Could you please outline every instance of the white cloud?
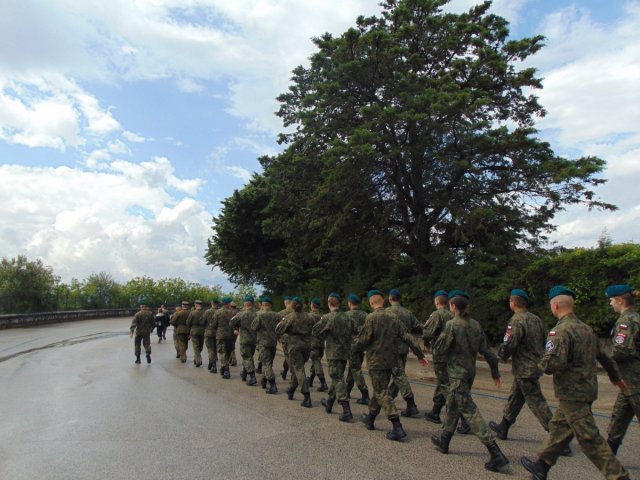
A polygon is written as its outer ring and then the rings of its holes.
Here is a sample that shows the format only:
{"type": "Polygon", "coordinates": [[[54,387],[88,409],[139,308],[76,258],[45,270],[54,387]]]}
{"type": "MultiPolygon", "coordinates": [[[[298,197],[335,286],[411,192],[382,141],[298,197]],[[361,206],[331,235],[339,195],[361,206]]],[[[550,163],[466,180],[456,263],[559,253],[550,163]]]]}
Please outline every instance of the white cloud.
{"type": "Polygon", "coordinates": [[[188,78],[182,78],[177,81],[178,88],[181,92],[188,93],[198,93],[206,91],[206,87],[200,83],[192,79],[188,78]]]}
{"type": "Polygon", "coordinates": [[[248,170],[240,166],[234,165],[226,166],[225,165],[224,170],[232,176],[241,179],[245,183],[249,182],[252,177],[252,173],[248,170]]]}
{"type": "Polygon", "coordinates": [[[122,282],[139,275],[148,275],[157,278],[176,276],[204,283],[227,283],[220,272],[213,272],[204,262],[203,257],[211,230],[211,215],[201,203],[190,197],[180,199],[170,196],[167,182],[146,182],[142,180],[149,172],[170,170],[165,159],[149,162],[140,170],[123,168],[109,172],[94,172],[65,167],[51,168],[38,168],[13,165],[0,165],[0,176],[5,184],[13,188],[0,190],[0,202],[3,206],[3,219],[0,235],[0,252],[9,257],[25,254],[30,258],[40,258],[67,282],[73,277],[83,279],[95,272],[106,271],[122,282]],[[137,208],[151,212],[149,219],[131,212],[137,208]]]}
{"type": "Polygon", "coordinates": [[[141,135],[128,131],[124,131],[123,133],[123,137],[129,141],[133,143],[143,143],[148,141],[152,141],[154,139],[148,139],[141,135]]]}

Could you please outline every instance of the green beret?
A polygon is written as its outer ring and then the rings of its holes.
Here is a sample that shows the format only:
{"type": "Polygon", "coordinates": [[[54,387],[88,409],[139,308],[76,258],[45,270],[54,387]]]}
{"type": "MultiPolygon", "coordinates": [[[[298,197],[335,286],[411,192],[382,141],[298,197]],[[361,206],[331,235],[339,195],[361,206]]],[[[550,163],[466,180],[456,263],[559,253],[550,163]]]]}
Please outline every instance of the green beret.
{"type": "Polygon", "coordinates": [[[622,284],[618,285],[612,285],[608,287],[605,292],[606,296],[609,298],[620,296],[634,291],[633,287],[627,284],[622,284]]]}
{"type": "Polygon", "coordinates": [[[221,302],[222,300],[222,303],[226,305],[226,304],[230,304],[232,302],[232,298],[228,296],[223,296],[221,302]]]}
{"type": "Polygon", "coordinates": [[[522,289],[512,289],[510,293],[511,296],[517,296],[521,297],[526,300],[529,300],[529,296],[528,296],[527,292],[522,289]]]}
{"type": "Polygon", "coordinates": [[[219,303],[219,299],[217,297],[213,297],[211,300],[211,303],[219,303]]]}
{"type": "Polygon", "coordinates": [[[301,305],[305,302],[304,301],[301,297],[297,296],[295,296],[291,298],[291,302],[292,301],[301,305]]]}
{"type": "Polygon", "coordinates": [[[251,295],[245,295],[244,297],[244,301],[253,303],[254,301],[254,297],[251,295]]]}
{"type": "Polygon", "coordinates": [[[284,301],[292,300],[293,298],[292,296],[286,295],[283,298],[284,301]]]}
{"type": "Polygon", "coordinates": [[[271,298],[267,296],[262,296],[261,298],[261,302],[265,303],[269,303],[272,304],[273,302],[271,298]]]}
{"type": "Polygon", "coordinates": [[[390,290],[389,293],[390,296],[394,296],[400,298],[401,298],[401,293],[399,289],[394,288],[390,290]]]}
{"type": "Polygon", "coordinates": [[[440,296],[448,296],[448,292],[445,290],[438,290],[433,294],[434,298],[440,296]]]}
{"type": "Polygon", "coordinates": [[[330,298],[335,298],[339,301],[341,301],[341,297],[338,293],[334,292],[332,292],[327,296],[330,298]]]}
{"type": "Polygon", "coordinates": [[[381,291],[376,289],[371,289],[367,294],[368,299],[376,295],[384,296],[384,295],[381,291]]]}
{"type": "Polygon", "coordinates": [[[349,302],[350,302],[358,304],[362,303],[360,298],[357,294],[353,293],[350,293],[347,298],[349,302]]]}
{"type": "Polygon", "coordinates": [[[321,306],[321,300],[318,298],[312,298],[310,301],[310,303],[315,305],[317,306],[321,306]]]}
{"type": "Polygon", "coordinates": [[[455,290],[451,290],[448,294],[448,298],[451,299],[456,296],[460,296],[465,298],[470,299],[470,294],[465,291],[457,289],[453,289],[455,290]]]}
{"type": "Polygon", "coordinates": [[[562,285],[557,285],[550,289],[548,296],[549,300],[551,300],[556,297],[560,295],[567,295],[573,297],[575,300],[576,296],[575,292],[568,288],[562,285]]]}
{"type": "Polygon", "coordinates": [[[141,299],[139,302],[139,305],[143,306],[147,306],[148,304],[148,303],[145,299],[141,299]]]}

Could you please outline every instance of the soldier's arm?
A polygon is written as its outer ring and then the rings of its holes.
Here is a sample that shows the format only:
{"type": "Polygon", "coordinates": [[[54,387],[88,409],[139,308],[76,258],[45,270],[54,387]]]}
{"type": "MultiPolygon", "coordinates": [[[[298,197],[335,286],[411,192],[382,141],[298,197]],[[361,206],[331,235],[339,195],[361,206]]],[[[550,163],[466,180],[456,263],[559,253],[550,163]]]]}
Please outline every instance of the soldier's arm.
{"type": "Polygon", "coordinates": [[[440,356],[445,357],[450,349],[454,339],[453,332],[453,327],[451,321],[445,324],[442,332],[433,343],[433,353],[440,356]]]}
{"type": "Polygon", "coordinates": [[[137,315],[134,315],[130,328],[130,332],[133,333],[137,327],[138,317],[137,315]]]}
{"type": "Polygon", "coordinates": [[[259,314],[257,314],[251,323],[250,327],[252,331],[256,332],[260,329],[261,321],[261,315],[259,314]]]}
{"type": "Polygon", "coordinates": [[[491,371],[491,375],[493,379],[500,379],[499,364],[498,357],[489,349],[485,334],[482,332],[482,342],[480,346],[479,353],[482,354],[489,366],[491,371]]]}
{"type": "Polygon", "coordinates": [[[365,350],[370,345],[373,340],[373,331],[371,321],[367,317],[358,337],[354,341],[352,345],[352,352],[360,352],[365,350]]]}
{"type": "Polygon", "coordinates": [[[431,342],[433,342],[437,336],[440,325],[439,319],[436,312],[433,312],[427,320],[423,328],[422,335],[426,346],[431,342]]]}
{"type": "Polygon", "coordinates": [[[620,371],[617,364],[611,356],[606,352],[602,346],[600,340],[597,343],[597,352],[596,357],[598,361],[606,371],[612,383],[617,384],[622,379],[620,371]]]}
{"type": "Polygon", "coordinates": [[[638,348],[639,344],[640,331],[640,327],[638,323],[634,321],[628,321],[625,319],[621,319],[616,322],[613,338],[613,345],[612,349],[613,359],[618,362],[623,362],[640,359],[640,352],[638,348]]]}
{"type": "Polygon", "coordinates": [[[567,335],[562,333],[557,334],[553,329],[547,336],[547,341],[545,345],[545,353],[540,363],[540,369],[546,374],[552,374],[558,371],[565,370],[568,366],[568,359],[570,351],[570,341],[567,335]]]}
{"type": "Polygon", "coordinates": [[[409,333],[404,329],[400,328],[399,331],[399,336],[402,341],[406,343],[415,355],[421,360],[425,358],[423,353],[415,338],[409,333]]]}
{"type": "Polygon", "coordinates": [[[521,322],[516,321],[512,318],[508,325],[503,338],[503,342],[499,347],[498,352],[498,356],[506,362],[512,354],[516,351],[521,342],[524,332],[521,322]]]}
{"type": "Polygon", "coordinates": [[[325,336],[330,330],[332,326],[331,321],[326,318],[326,316],[322,316],[320,320],[315,323],[312,328],[312,335],[321,338],[325,336]]]}

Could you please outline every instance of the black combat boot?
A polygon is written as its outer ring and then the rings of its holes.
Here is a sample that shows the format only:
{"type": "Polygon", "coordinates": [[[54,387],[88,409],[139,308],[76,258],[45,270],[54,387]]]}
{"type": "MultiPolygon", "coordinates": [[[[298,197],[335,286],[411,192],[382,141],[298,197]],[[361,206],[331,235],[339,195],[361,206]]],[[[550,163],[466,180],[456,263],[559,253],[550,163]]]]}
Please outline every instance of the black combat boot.
{"type": "Polygon", "coordinates": [[[401,411],[401,415],[404,417],[411,417],[419,414],[419,412],[415,403],[414,397],[412,396],[405,399],[406,400],[407,406],[405,410],[401,411]]]}
{"type": "Polygon", "coordinates": [[[309,391],[305,393],[303,393],[304,397],[304,398],[300,405],[306,408],[311,408],[312,406],[310,395],[309,391]]]}
{"type": "Polygon", "coordinates": [[[248,374],[248,375],[246,383],[249,386],[253,386],[257,384],[257,380],[254,372],[252,372],[248,374]]]}
{"type": "Polygon", "coordinates": [[[140,358],[140,354],[136,354],[136,358],[135,362],[136,364],[140,364],[141,362],[140,358]]]}
{"type": "Polygon", "coordinates": [[[570,444],[568,444],[563,450],[560,455],[566,457],[571,457],[573,456],[573,452],[571,449],[570,444]]]}
{"type": "Polygon", "coordinates": [[[174,358],[179,359],[180,358],[180,354],[178,353],[176,353],[176,357],[174,358]]]}
{"type": "Polygon", "coordinates": [[[361,415],[361,420],[365,425],[365,427],[369,430],[374,430],[375,428],[374,424],[376,416],[369,413],[367,413],[361,415]]]}
{"type": "Polygon", "coordinates": [[[330,414],[332,412],[332,408],[334,404],[335,400],[334,398],[330,398],[326,399],[322,398],[324,399],[321,399],[321,403],[325,408],[326,413],[330,414]]]}
{"type": "Polygon", "coordinates": [[[267,383],[267,378],[263,376],[260,383],[262,389],[266,389],[267,383]]]}
{"type": "Polygon", "coordinates": [[[213,365],[210,361],[208,365],[208,370],[211,371],[213,365]]]}
{"type": "Polygon", "coordinates": [[[442,430],[440,435],[433,435],[431,438],[433,444],[437,447],[440,452],[444,454],[448,454],[449,450],[449,446],[453,433],[449,432],[445,430],[442,430]]]}
{"type": "Polygon", "coordinates": [[[280,371],[280,374],[283,380],[286,380],[288,371],[288,367],[283,367],[283,370],[280,371]]]}
{"type": "Polygon", "coordinates": [[[494,439],[488,444],[486,446],[491,456],[488,462],[485,463],[485,469],[492,471],[499,471],[499,468],[506,466],[509,462],[509,461],[503,453],[494,439]]]}
{"type": "Polygon", "coordinates": [[[146,354],[146,359],[148,364],[152,363],[151,362],[151,358],[150,354],[146,354]]]}
{"type": "Polygon", "coordinates": [[[267,394],[274,394],[278,392],[278,388],[277,390],[275,379],[271,380],[269,380],[269,388],[265,390],[267,394]]]}
{"type": "Polygon", "coordinates": [[[355,384],[353,377],[351,377],[349,381],[346,383],[347,397],[347,398],[351,398],[351,392],[355,384]]]}
{"type": "Polygon", "coordinates": [[[430,411],[429,411],[424,414],[425,420],[435,424],[442,424],[441,417],[440,419],[439,411],[436,411],[435,407],[430,411]]]}
{"type": "Polygon", "coordinates": [[[227,367],[223,367],[223,371],[224,370],[222,375],[224,379],[230,379],[230,370],[228,366],[227,367]]]}
{"type": "Polygon", "coordinates": [[[521,459],[521,463],[525,469],[531,473],[533,480],[547,480],[547,474],[550,468],[551,467],[541,460],[533,461],[527,457],[523,456],[521,459]]]}
{"type": "Polygon", "coordinates": [[[503,416],[503,418],[500,424],[498,424],[494,421],[490,421],[489,424],[490,429],[494,432],[499,439],[503,440],[507,440],[508,434],[509,429],[512,424],[507,420],[503,416]]]}
{"type": "Polygon", "coordinates": [[[236,353],[233,353],[230,360],[230,366],[237,366],[237,360],[235,354],[236,353]]]}
{"type": "Polygon", "coordinates": [[[260,375],[261,374],[263,373],[262,366],[262,362],[258,362],[257,369],[256,367],[255,373],[260,375]]]}
{"type": "Polygon", "coordinates": [[[457,433],[465,435],[465,434],[469,434],[471,432],[471,428],[470,426],[463,416],[459,416],[459,423],[457,429],[456,428],[457,433]]]}
{"type": "Polygon", "coordinates": [[[353,415],[351,411],[349,401],[341,401],[340,403],[343,409],[343,413],[339,416],[339,420],[343,422],[349,422],[353,419],[353,415]]]}
{"type": "Polygon", "coordinates": [[[318,377],[321,383],[319,387],[317,389],[318,392],[325,392],[328,390],[328,386],[325,380],[325,377],[319,375],[318,377]]]}
{"type": "Polygon", "coordinates": [[[314,379],[315,379],[316,375],[317,374],[313,373],[307,378],[308,386],[311,387],[312,387],[314,379]]]}
{"type": "Polygon", "coordinates": [[[243,381],[243,382],[247,380],[247,371],[243,368],[240,375],[241,381],[243,381]]]}
{"type": "Polygon", "coordinates": [[[217,373],[217,367],[215,363],[213,363],[211,368],[210,371],[212,373],[217,373]]]}
{"type": "Polygon", "coordinates": [[[293,400],[294,398],[295,389],[290,387],[289,387],[286,392],[289,400],[293,400]]]}
{"type": "Polygon", "coordinates": [[[614,443],[611,439],[607,438],[607,443],[609,446],[614,455],[617,455],[618,450],[620,446],[620,444],[618,443],[614,443]]]}
{"type": "Polygon", "coordinates": [[[390,440],[396,441],[400,441],[407,436],[407,435],[402,426],[398,417],[395,417],[390,419],[392,423],[393,428],[391,432],[386,432],[386,438],[390,440]]]}
{"type": "Polygon", "coordinates": [[[363,405],[368,405],[370,401],[370,399],[368,389],[364,388],[366,389],[361,390],[361,398],[357,400],[356,399],[356,403],[363,405]]]}

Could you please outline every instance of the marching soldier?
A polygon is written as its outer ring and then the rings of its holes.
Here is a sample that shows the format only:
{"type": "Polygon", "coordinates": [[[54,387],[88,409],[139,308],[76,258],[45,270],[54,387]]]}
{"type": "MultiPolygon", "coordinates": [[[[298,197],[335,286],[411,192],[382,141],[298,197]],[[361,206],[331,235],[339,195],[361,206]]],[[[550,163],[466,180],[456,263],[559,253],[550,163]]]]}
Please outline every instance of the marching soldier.
{"type": "Polygon", "coordinates": [[[141,345],[141,342],[145,349],[147,363],[151,363],[151,355],[150,335],[155,326],[155,318],[148,308],[146,302],[142,301],[140,305],[140,311],[135,314],[130,329],[130,337],[133,337],[135,332],[134,346],[136,359],[135,363],[140,365],[141,345]]]}
{"type": "Polygon", "coordinates": [[[234,334],[239,337],[240,349],[243,365],[241,374],[241,378],[247,385],[252,386],[257,384],[255,373],[254,355],[256,348],[256,339],[254,331],[250,328],[256,316],[256,312],[254,308],[254,298],[251,294],[244,297],[244,306],[243,310],[232,318],[231,322],[231,326],[234,330],[234,334]]]}
{"type": "MultiPolygon", "coordinates": [[[[176,351],[176,359],[180,359],[180,349],[179,345],[177,332],[177,328],[174,326],[173,333],[173,339],[174,347],[176,351]]],[[[174,325],[174,320],[174,319],[183,307],[179,304],[175,306],[175,310],[173,314],[171,315],[169,325],[174,325]]]]}
{"type": "Polygon", "coordinates": [[[268,382],[269,386],[266,390],[266,394],[274,394],[278,391],[276,386],[275,377],[273,370],[273,362],[276,352],[276,326],[281,319],[279,314],[271,310],[272,304],[272,299],[264,295],[261,300],[261,309],[256,315],[251,325],[251,329],[256,333],[257,342],[259,346],[260,357],[263,367],[263,377],[261,381],[262,388],[266,388],[268,382]]]}
{"type": "Polygon", "coordinates": [[[202,309],[202,300],[196,300],[194,309],[190,313],[187,319],[186,324],[189,329],[189,338],[191,339],[194,352],[194,365],[199,368],[202,364],[202,359],[201,354],[204,344],[204,335],[206,319],[204,317],[204,312],[202,309]]]}
{"type": "Polygon", "coordinates": [[[179,356],[181,363],[186,363],[186,354],[188,347],[188,339],[190,330],[186,323],[190,313],[190,305],[188,301],[183,301],[181,308],[172,319],[170,324],[174,326],[174,332],[177,338],[179,356]]]}
{"type": "MultiPolygon", "coordinates": [[[[346,381],[347,397],[350,398],[351,390],[355,384],[361,392],[361,398],[355,401],[357,404],[368,405],[370,400],[368,388],[362,372],[362,364],[364,360],[364,352],[351,352],[349,362],[349,366],[346,381]]],[[[349,309],[345,314],[350,318],[351,324],[351,330],[352,342],[356,339],[360,333],[364,324],[367,314],[366,312],[360,309],[361,300],[358,295],[352,293],[348,295],[348,305],[349,309]]]]}
{"type": "Polygon", "coordinates": [[[231,318],[237,313],[231,307],[231,297],[222,297],[222,307],[215,312],[212,320],[211,327],[216,333],[217,348],[220,355],[220,361],[221,365],[220,374],[225,379],[230,379],[230,372],[229,368],[231,352],[232,352],[235,344],[233,331],[230,325],[231,318]]]}
{"type": "MultiPolygon", "coordinates": [[[[311,359],[310,375],[308,381],[309,387],[312,387],[314,379],[317,375],[320,382],[320,385],[317,390],[319,392],[324,392],[328,390],[328,387],[321,361],[324,354],[324,342],[322,338],[318,338],[316,335],[312,334],[311,341],[311,346],[310,361],[311,359]]],[[[310,314],[312,326],[316,324],[322,317],[320,310],[321,301],[317,298],[313,298],[310,302],[310,314]]]]}
{"type": "Polygon", "coordinates": [[[208,364],[208,370],[212,373],[217,373],[217,359],[216,336],[216,331],[212,328],[213,318],[216,311],[220,306],[220,303],[217,298],[211,299],[211,308],[207,309],[203,315],[205,323],[204,337],[204,341],[207,351],[209,361],[208,364]]]}
{"type": "MultiPolygon", "coordinates": [[[[288,334],[283,334],[278,337],[281,343],[284,357],[283,364],[283,368],[280,373],[283,380],[286,380],[287,374],[289,367],[288,338],[288,334]]],[[[284,306],[285,308],[278,312],[282,320],[290,312],[292,311],[291,304],[292,306],[292,297],[286,294],[283,299],[284,306]]]]}

